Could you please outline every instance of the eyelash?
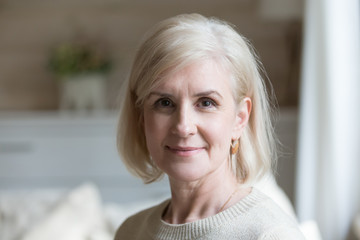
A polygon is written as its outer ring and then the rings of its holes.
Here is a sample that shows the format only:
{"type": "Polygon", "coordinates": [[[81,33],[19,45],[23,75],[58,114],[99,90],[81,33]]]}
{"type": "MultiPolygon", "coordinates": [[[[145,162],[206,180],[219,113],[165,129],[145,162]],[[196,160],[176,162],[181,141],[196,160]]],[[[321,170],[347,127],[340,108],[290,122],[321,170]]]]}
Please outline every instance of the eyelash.
{"type": "Polygon", "coordinates": [[[207,108],[215,107],[219,105],[213,100],[209,98],[201,98],[198,105],[200,105],[200,107],[207,108]],[[212,105],[204,106],[200,104],[203,104],[205,102],[208,102],[212,105]]]}
{"type": "MultiPolygon", "coordinates": [[[[153,105],[153,107],[156,109],[170,109],[176,107],[176,106],[171,99],[167,98],[159,98],[153,105]],[[166,103],[165,105],[163,104],[166,103]]],[[[217,102],[212,99],[205,97],[204,98],[200,98],[196,104],[197,107],[205,109],[216,107],[218,106],[217,102]],[[209,103],[209,105],[204,105],[205,102],[209,103]]]]}
{"type": "Polygon", "coordinates": [[[154,103],[154,107],[157,108],[166,108],[173,107],[174,105],[172,101],[170,99],[166,98],[161,98],[159,99],[154,103]],[[165,106],[161,104],[165,102],[163,101],[167,101],[168,103],[169,104],[165,106]]]}

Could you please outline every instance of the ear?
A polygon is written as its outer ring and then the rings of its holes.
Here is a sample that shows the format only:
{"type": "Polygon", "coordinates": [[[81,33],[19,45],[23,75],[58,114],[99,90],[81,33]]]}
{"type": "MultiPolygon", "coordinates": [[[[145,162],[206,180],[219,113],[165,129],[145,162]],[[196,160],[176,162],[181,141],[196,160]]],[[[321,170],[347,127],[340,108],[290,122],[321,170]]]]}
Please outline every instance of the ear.
{"type": "Polygon", "coordinates": [[[243,131],[243,130],[246,126],[250,117],[250,116],[252,105],[251,99],[249,97],[245,97],[241,102],[238,107],[237,109],[236,120],[232,137],[232,140],[236,140],[239,139],[243,131]]]}

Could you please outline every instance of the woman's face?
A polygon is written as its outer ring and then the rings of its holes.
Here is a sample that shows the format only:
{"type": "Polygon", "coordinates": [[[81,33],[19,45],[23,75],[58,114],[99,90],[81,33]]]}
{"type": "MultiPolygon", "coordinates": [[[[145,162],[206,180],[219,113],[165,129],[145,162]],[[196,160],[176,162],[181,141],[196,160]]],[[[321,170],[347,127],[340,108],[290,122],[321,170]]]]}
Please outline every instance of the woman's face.
{"type": "Polygon", "coordinates": [[[182,181],[194,181],[199,180],[214,173],[218,170],[228,167],[229,152],[231,140],[239,138],[241,131],[246,123],[248,117],[243,118],[241,109],[235,104],[230,83],[230,74],[215,62],[207,60],[199,63],[192,64],[177,72],[166,77],[151,93],[144,103],[144,124],[147,147],[155,164],[172,178],[182,181]]]}

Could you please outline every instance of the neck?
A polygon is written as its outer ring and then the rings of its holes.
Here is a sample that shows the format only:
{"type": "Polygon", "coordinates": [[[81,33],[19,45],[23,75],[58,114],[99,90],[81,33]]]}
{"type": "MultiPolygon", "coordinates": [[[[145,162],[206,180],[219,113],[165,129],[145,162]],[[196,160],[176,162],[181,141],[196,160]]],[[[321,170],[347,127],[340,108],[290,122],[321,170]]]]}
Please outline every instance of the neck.
{"type": "Polygon", "coordinates": [[[247,189],[242,189],[241,190],[236,178],[229,168],[220,169],[220,167],[218,170],[211,174],[211,176],[205,177],[197,181],[187,182],[178,181],[170,178],[170,183],[172,195],[171,202],[163,216],[163,220],[172,224],[178,224],[196,221],[197,220],[212,216],[229,207],[238,201],[249,193],[247,189]]]}

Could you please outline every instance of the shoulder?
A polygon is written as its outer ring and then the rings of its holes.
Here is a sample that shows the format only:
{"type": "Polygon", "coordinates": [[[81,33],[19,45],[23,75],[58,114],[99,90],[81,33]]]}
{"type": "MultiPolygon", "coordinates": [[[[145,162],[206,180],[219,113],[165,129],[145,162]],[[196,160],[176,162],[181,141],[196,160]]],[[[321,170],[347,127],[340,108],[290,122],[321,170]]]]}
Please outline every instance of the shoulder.
{"type": "Polygon", "coordinates": [[[295,224],[297,224],[294,218],[288,214],[283,211],[279,205],[274,202],[272,198],[269,197],[258,189],[254,188],[253,193],[255,197],[255,203],[251,209],[249,209],[249,213],[257,213],[252,216],[257,217],[261,218],[265,220],[269,220],[277,222],[285,222],[295,224]]]}
{"type": "Polygon", "coordinates": [[[254,188],[252,192],[248,198],[239,203],[247,206],[246,212],[245,209],[242,214],[236,219],[237,227],[241,228],[246,232],[251,232],[259,238],[257,239],[305,239],[302,234],[298,225],[294,218],[283,211],[271,198],[264,194],[258,189],[254,188]]]}
{"type": "Polygon", "coordinates": [[[117,231],[115,236],[115,240],[126,239],[137,239],[136,236],[141,236],[138,234],[143,234],[149,226],[149,223],[155,223],[161,219],[161,215],[163,210],[168,204],[169,200],[167,200],[157,205],[152,207],[141,211],[127,218],[120,226],[117,231]]]}
{"type": "Polygon", "coordinates": [[[298,240],[305,240],[305,238],[301,231],[300,231],[298,227],[294,226],[282,225],[284,226],[277,226],[267,230],[258,237],[258,240],[283,240],[287,239],[298,240]]]}

